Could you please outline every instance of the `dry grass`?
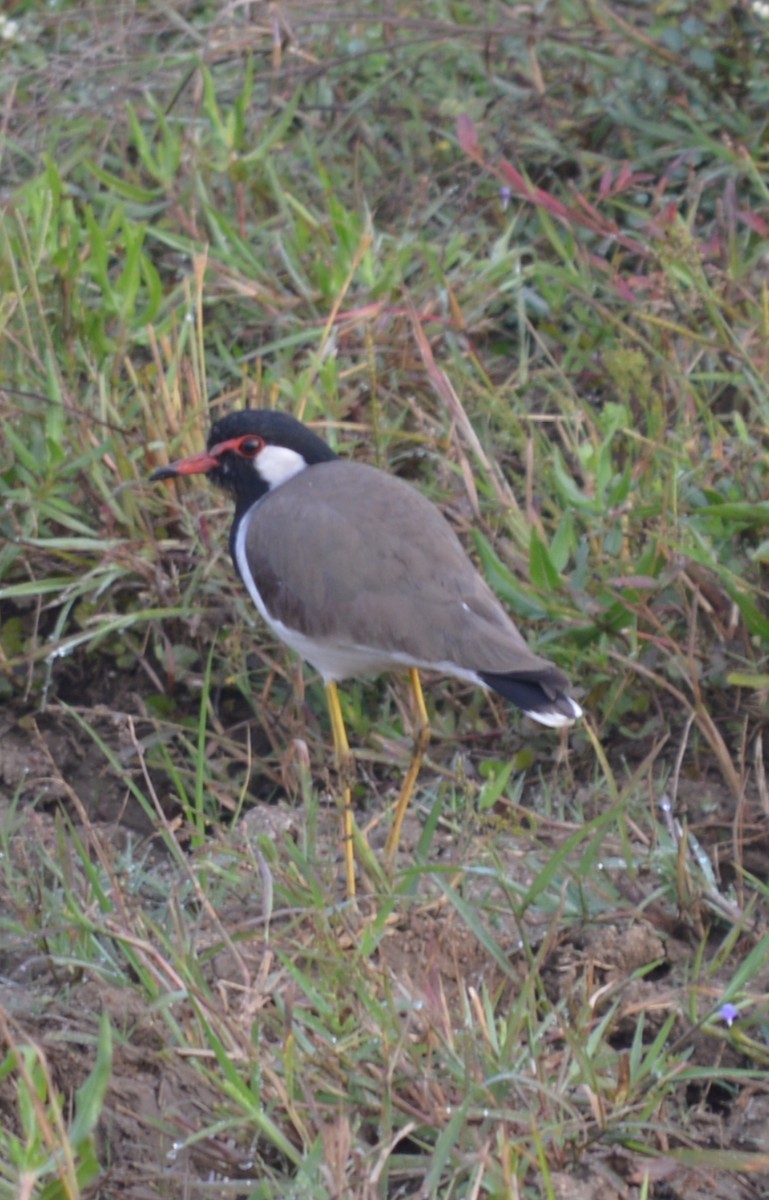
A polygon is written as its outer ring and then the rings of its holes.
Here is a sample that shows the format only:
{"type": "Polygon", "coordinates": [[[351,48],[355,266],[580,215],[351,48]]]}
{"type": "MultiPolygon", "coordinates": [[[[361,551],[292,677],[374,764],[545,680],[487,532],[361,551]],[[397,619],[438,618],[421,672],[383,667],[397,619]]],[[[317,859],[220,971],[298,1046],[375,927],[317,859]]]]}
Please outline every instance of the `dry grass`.
{"type": "Polygon", "coordinates": [[[765,575],[767,372],[766,21],[748,5],[667,12],[562,0],[535,16],[524,6],[453,7],[435,1],[421,10],[247,5],[15,6],[16,33],[0,42],[3,81],[0,534],[0,805],[0,1196],[242,1194],[258,1197],[754,1197],[766,1192],[766,787],[763,746],[769,629],[765,575]],[[355,912],[341,900],[337,820],[321,686],[264,636],[227,560],[228,507],[202,483],[160,492],[145,482],[155,465],[201,446],[211,415],[247,403],[282,407],[313,423],[340,450],[408,477],[442,506],[529,637],[577,680],[588,715],[564,747],[517,724],[495,700],[441,681],[428,688],[434,734],[395,878],[386,878],[376,855],[410,745],[410,716],[397,683],[350,684],[343,699],[356,756],[358,817],[374,850],[360,848],[370,889],[355,912]]]}

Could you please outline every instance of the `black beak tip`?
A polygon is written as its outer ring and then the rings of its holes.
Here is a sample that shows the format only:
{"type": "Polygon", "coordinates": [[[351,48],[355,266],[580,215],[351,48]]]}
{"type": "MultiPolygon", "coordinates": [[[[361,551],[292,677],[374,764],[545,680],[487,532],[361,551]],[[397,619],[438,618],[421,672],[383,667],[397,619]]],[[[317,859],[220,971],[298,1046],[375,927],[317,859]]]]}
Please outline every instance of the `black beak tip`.
{"type": "Polygon", "coordinates": [[[175,478],[178,474],[174,467],[170,466],[166,466],[153,471],[148,480],[153,483],[171,478],[175,478]]]}

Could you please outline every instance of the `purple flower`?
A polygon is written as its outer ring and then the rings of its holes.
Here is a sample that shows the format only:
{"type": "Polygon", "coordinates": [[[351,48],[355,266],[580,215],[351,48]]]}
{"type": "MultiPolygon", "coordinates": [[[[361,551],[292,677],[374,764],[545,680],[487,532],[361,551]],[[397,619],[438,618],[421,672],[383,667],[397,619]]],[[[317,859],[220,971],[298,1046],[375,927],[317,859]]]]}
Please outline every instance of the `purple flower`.
{"type": "Polygon", "coordinates": [[[502,186],[499,191],[503,211],[505,211],[509,205],[512,197],[512,190],[508,187],[502,186]]]}
{"type": "Polygon", "coordinates": [[[726,1003],[721,1006],[718,1015],[730,1029],[733,1024],[740,1016],[739,1009],[734,1005],[730,1003],[726,1003]]]}

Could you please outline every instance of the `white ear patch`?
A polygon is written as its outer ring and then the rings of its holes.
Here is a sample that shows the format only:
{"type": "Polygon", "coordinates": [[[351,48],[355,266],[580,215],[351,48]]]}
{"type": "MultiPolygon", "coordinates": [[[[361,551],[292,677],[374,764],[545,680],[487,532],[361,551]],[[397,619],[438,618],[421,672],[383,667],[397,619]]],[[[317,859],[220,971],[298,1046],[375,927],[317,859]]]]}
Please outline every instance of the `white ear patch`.
{"type": "Polygon", "coordinates": [[[254,468],[271,489],[279,486],[305,468],[307,464],[303,456],[296,451],[285,447],[267,444],[263,448],[254,461],[254,468]]]}

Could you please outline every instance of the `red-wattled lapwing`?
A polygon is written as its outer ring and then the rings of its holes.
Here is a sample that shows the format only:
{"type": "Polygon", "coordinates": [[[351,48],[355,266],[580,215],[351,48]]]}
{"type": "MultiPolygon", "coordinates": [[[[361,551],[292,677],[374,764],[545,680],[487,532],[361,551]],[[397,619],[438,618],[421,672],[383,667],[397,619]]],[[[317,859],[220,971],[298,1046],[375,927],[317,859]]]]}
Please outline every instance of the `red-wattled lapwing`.
{"type": "Polygon", "coordinates": [[[261,616],[276,635],[318,671],[326,686],[336,756],[342,778],[347,892],[355,895],[350,785],[351,759],[336,686],[338,680],[402,668],[409,669],[419,720],[414,753],[395,811],[385,853],[389,866],[397,848],[401,827],[430,735],[418,670],[427,669],[455,676],[499,693],[537,721],[552,727],[568,726],[583,713],[569,693],[569,680],[554,664],[534,654],[471,562],[450,526],[432,503],[407,483],[374,467],[338,458],[327,444],[292,416],[270,410],[246,410],[225,415],[212,426],[207,450],[153,472],[152,481],[201,472],[234,495],[235,513],[229,539],[233,561],[261,616]]]}

